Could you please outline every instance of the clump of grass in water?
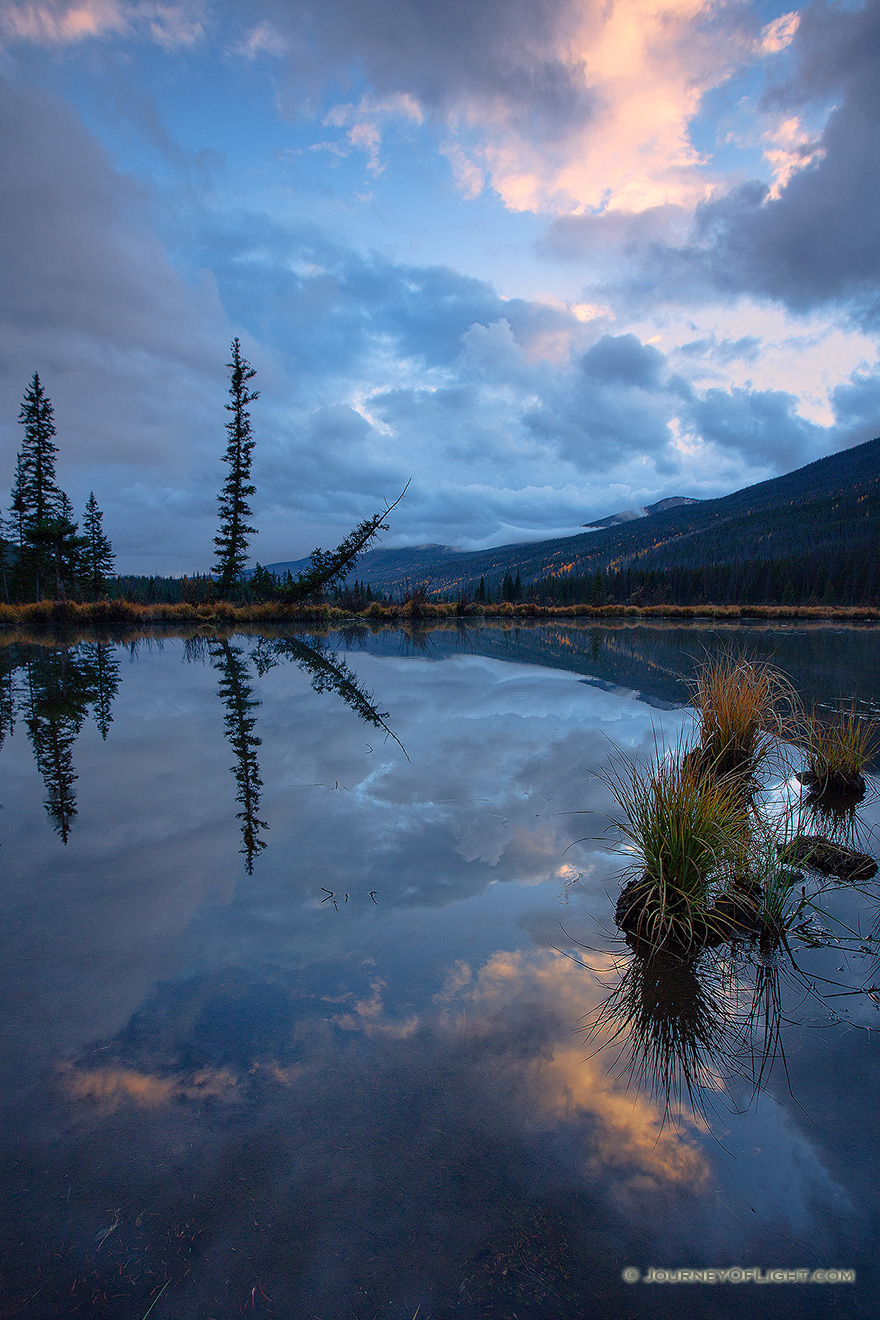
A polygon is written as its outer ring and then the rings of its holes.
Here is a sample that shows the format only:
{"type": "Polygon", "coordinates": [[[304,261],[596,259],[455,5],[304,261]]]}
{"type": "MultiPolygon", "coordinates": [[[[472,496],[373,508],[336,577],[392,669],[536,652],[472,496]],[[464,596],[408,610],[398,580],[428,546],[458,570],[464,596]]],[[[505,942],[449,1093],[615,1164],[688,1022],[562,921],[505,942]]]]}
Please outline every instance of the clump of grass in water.
{"type": "Polygon", "coordinates": [[[838,711],[830,718],[820,717],[816,711],[805,717],[803,737],[808,768],[800,777],[807,788],[819,795],[843,794],[855,798],[864,794],[866,785],[862,772],[867,763],[880,747],[880,726],[875,721],[863,719],[852,705],[848,710],[838,711]]]}
{"type": "Polygon", "coordinates": [[[734,784],[708,777],[679,749],[678,754],[664,756],[656,749],[653,761],[643,769],[628,761],[612,767],[603,777],[623,813],[614,822],[635,855],[634,875],[618,901],[616,917],[619,927],[649,948],[685,950],[703,945],[711,935],[710,907],[713,889],[735,870],[749,839],[748,809],[734,784]]]}
{"type": "Polygon", "coordinates": [[[752,661],[732,653],[707,662],[698,671],[693,686],[693,703],[696,708],[700,742],[695,758],[703,771],[715,777],[754,775],[777,746],[777,739],[785,735],[787,722],[786,712],[793,712],[797,707],[796,695],[786,677],[769,663],[752,661]]]}

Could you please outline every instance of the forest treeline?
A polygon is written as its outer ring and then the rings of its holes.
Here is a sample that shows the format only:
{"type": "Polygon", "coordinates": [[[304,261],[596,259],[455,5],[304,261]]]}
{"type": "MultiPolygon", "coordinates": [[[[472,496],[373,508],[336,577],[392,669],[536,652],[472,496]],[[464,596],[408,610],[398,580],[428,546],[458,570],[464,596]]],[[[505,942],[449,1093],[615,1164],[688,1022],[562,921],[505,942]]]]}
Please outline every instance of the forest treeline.
{"type": "Polygon", "coordinates": [[[257,373],[242,353],[239,339],[232,340],[229,390],[225,479],[218,497],[219,531],[213,539],[215,561],[209,574],[180,579],[113,577],[115,557],[102,525],[103,516],[92,492],[84,510],[82,535],[70,499],[57,483],[55,429],[53,406],[36,371],[18,414],[25,433],[17,459],[8,520],[0,520],[0,581],[6,606],[43,601],[72,602],[117,599],[169,604],[274,599],[293,606],[318,600],[342,586],[358,558],[382,530],[388,530],[385,520],[407,492],[358,524],[333,551],[315,548],[304,571],[279,582],[258,565],[253,575],[247,568],[251,538],[256,535],[250,501],[256,489],[250,477],[254,445],[249,406],[260,397],[250,384],[257,373]]]}
{"type": "Polygon", "coordinates": [[[19,418],[24,431],[7,518],[0,526],[1,600],[11,607],[42,601],[95,603],[95,618],[114,615],[103,603],[158,608],[224,604],[239,608],[273,604],[281,610],[320,604],[352,613],[451,606],[461,615],[504,605],[518,608],[707,606],[880,607],[880,576],[876,553],[880,497],[880,439],[831,456],[796,471],[716,500],[702,501],[589,534],[436,558],[422,579],[406,569],[419,567],[418,551],[382,552],[395,566],[383,582],[368,572],[359,581],[352,572],[402,496],[359,524],[332,552],[316,548],[300,572],[273,573],[261,565],[248,568],[253,527],[251,463],[255,445],[249,408],[260,396],[251,383],[257,373],[232,341],[224,481],[218,497],[218,526],[211,572],[184,576],[114,574],[114,554],[93,492],[78,525],[70,499],[57,483],[54,411],[37,372],[25,394],[19,418]]]}

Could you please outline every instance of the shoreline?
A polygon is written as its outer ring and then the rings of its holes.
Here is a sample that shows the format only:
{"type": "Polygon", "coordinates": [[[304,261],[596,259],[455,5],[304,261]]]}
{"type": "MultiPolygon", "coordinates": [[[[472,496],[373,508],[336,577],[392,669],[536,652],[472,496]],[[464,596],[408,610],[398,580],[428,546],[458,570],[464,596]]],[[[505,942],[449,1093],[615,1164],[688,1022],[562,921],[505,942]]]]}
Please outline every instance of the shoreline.
{"type": "Polygon", "coordinates": [[[483,606],[468,605],[462,612],[455,603],[421,603],[381,604],[375,601],[358,613],[328,604],[288,605],[273,603],[237,605],[222,601],[209,604],[143,604],[120,600],[104,600],[90,603],[45,601],[13,605],[0,604],[0,628],[54,629],[59,627],[144,626],[159,624],[337,624],[354,623],[377,624],[410,621],[450,620],[465,623],[489,619],[559,620],[568,619],[621,619],[800,620],[880,623],[880,608],[869,606],[747,605],[587,605],[546,606],[524,603],[483,606]]]}

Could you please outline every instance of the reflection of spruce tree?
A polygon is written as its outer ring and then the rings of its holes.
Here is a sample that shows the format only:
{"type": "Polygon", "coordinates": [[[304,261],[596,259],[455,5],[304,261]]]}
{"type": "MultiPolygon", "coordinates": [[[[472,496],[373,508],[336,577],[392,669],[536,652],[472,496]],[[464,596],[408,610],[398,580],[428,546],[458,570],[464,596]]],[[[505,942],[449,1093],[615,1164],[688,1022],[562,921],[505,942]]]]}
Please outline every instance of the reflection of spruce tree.
{"type": "Polygon", "coordinates": [[[18,666],[17,647],[10,645],[0,648],[0,747],[2,747],[5,737],[13,733],[15,718],[15,672],[18,666]]]}
{"type": "Polygon", "coordinates": [[[252,712],[260,706],[248,681],[248,665],[241,648],[231,646],[227,639],[219,639],[212,643],[210,650],[215,669],[221,674],[219,692],[227,711],[224,721],[227,737],[235,755],[235,763],[231,768],[238,787],[236,798],[243,809],[236,814],[241,823],[243,845],[240,851],[244,855],[247,873],[252,875],[254,859],[266,845],[259,832],[268,828],[267,823],[258,817],[262,784],[256,752],[262,741],[255,733],[256,717],[252,712]]]}
{"type": "Polygon", "coordinates": [[[84,720],[90,697],[88,676],[76,653],[65,647],[52,651],[36,651],[27,664],[28,678],[26,724],[38,767],[47,792],[46,809],[56,829],[66,844],[73,817],[77,809],[73,786],[77,778],[73,765],[73,747],[84,720]]]}
{"type": "Polygon", "coordinates": [[[88,682],[88,699],[94,719],[102,738],[106,740],[112,718],[112,704],[118,691],[120,666],[115,654],[115,647],[106,643],[94,642],[81,645],[77,654],[77,658],[83,669],[88,682]]]}

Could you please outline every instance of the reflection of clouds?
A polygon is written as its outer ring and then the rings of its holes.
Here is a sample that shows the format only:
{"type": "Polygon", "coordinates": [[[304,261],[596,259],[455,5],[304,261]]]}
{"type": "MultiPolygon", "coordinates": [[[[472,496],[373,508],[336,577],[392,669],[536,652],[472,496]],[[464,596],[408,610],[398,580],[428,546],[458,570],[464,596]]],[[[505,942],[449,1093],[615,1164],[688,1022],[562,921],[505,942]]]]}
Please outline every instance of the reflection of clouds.
{"type": "Polygon", "coordinates": [[[185,1082],[177,1078],[161,1077],[123,1067],[75,1068],[68,1064],[60,1069],[61,1088],[74,1100],[86,1101],[98,1106],[106,1113],[128,1101],[138,1107],[153,1109],[166,1108],[174,1101],[182,1098],[202,1100],[208,1097],[230,1099],[234,1097],[237,1078],[227,1069],[198,1069],[185,1082]]]}
{"type": "MultiPolygon", "coordinates": [[[[593,776],[615,741],[637,746],[650,729],[646,708],[581,684],[575,675],[466,655],[438,662],[355,654],[351,663],[390,717],[410,756],[409,764],[394,744],[380,742],[333,695],[316,696],[307,676],[281,665],[255,684],[262,703],[258,724],[269,846],[250,881],[241,874],[229,757],[211,667],[180,663],[180,643],[169,641],[161,651],[141,652],[135,664],[124,666],[112,737],[105,745],[87,728],[77,744],[81,824],[63,854],[47,836],[24,741],[15,739],[3,753],[13,772],[2,825],[19,858],[9,884],[10,916],[5,928],[10,1014],[51,1052],[115,1031],[158,978],[234,949],[240,958],[261,960],[268,951],[290,964],[338,954],[342,929],[351,948],[372,950],[408,909],[451,906],[482,894],[494,880],[537,886],[568,863],[586,872],[604,826],[605,791],[593,776]],[[321,886],[340,891],[341,913],[320,906],[321,886]],[[63,903],[50,901],[46,879],[65,895],[63,903]],[[596,809],[597,817],[566,814],[596,809]]],[[[596,855],[601,865],[591,880],[601,897],[612,863],[596,855]]]]}
{"type": "MultiPolygon", "coordinates": [[[[852,1180],[852,1150],[864,1148],[864,1108],[844,1098],[847,1068],[810,1070],[814,1042],[791,1061],[798,1099],[810,1113],[820,1089],[855,1111],[845,1117],[846,1151],[833,1121],[821,1139],[801,1121],[786,1094],[744,1117],[729,1115],[723,1141],[738,1157],[732,1173],[697,1121],[663,1125],[661,1105],[631,1093],[584,1044],[578,1028],[607,992],[608,955],[581,952],[596,976],[553,951],[567,936],[603,944],[620,867],[603,840],[607,794],[594,775],[614,748],[651,748],[651,711],[565,673],[467,656],[434,662],[360,654],[351,659],[410,753],[379,742],[334,698],[313,693],[307,675],[280,665],[258,683],[268,848],[249,878],[240,863],[229,755],[210,667],[180,664],[176,643],[125,670],[109,743],[85,732],[77,748],[84,827],[64,851],[40,818],[39,784],[17,778],[0,826],[31,819],[40,827],[21,840],[5,928],[12,985],[6,1002],[51,1061],[69,1058],[30,1115],[36,1128],[70,1135],[47,1156],[46,1202],[59,1203],[72,1170],[101,1214],[108,1180],[170,1230],[184,1211],[202,1226],[212,1254],[193,1264],[180,1314],[196,1314],[196,1298],[235,1315],[254,1284],[242,1261],[290,1298],[291,1314],[345,1314],[358,1288],[369,1288],[412,1316],[421,1297],[456,1297],[462,1261],[494,1241],[534,1203],[560,1206],[582,1266],[616,1274],[623,1245],[636,1261],[682,1259],[696,1249],[757,1250],[755,1222],[783,1261],[793,1261],[792,1231],[826,1247],[843,1241],[834,1221],[852,1180]],[[218,1307],[210,1290],[220,1275],[238,1283],[218,1307]],[[247,1238],[253,1205],[272,1232],[247,1238]],[[298,1243],[296,1254],[278,1265],[278,1242],[298,1243]],[[321,885],[335,888],[340,906],[321,905],[321,885]],[[568,908],[559,906],[566,885],[582,873],[568,908]]],[[[684,712],[663,716],[667,736],[691,718],[684,712]]],[[[868,1066],[857,1041],[848,1068],[868,1066]]]]}
{"type": "MultiPolygon", "coordinates": [[[[605,1056],[585,1057],[584,1045],[571,1043],[572,1028],[602,993],[596,981],[585,977],[583,969],[562,954],[527,955],[520,952],[498,952],[463,986],[461,968],[454,973],[458,987],[448,1010],[467,1007],[467,1033],[487,1040],[507,1034],[509,1019],[540,1005],[556,1026],[556,1038],[547,1030],[534,1053],[523,1060],[524,1084],[536,1105],[548,1115],[567,1122],[591,1118],[590,1168],[606,1178],[620,1177],[620,1170],[630,1169],[634,1187],[642,1193],[653,1183],[672,1183],[703,1191],[709,1179],[708,1163],[691,1139],[664,1127],[663,1106],[630,1092],[610,1074],[605,1056]]],[[[597,956],[597,970],[611,970],[608,955],[597,956]]]]}
{"type": "MultiPolygon", "coordinates": [[[[463,1260],[495,1240],[528,1207],[557,1206],[569,1223],[574,1254],[568,1269],[618,1273],[620,1252],[640,1261],[756,1251],[771,1244],[783,1262],[802,1252],[837,1250],[842,1191],[782,1109],[769,1105],[759,1118],[734,1116],[725,1139],[736,1168],[695,1122],[672,1131],[655,1102],[635,1096],[575,1039],[574,1028],[604,992],[599,980],[559,954],[503,950],[476,964],[450,960],[441,989],[423,993],[414,1011],[401,1007],[396,984],[371,968],[349,967],[331,991],[319,966],[272,987],[232,970],[162,988],[124,1032],[60,1074],[72,1147],[46,1177],[63,1179],[65,1157],[88,1182],[94,1159],[127,1189],[132,1205],[159,1204],[154,1231],[169,1229],[184,1212],[210,1243],[210,1259],[187,1261],[196,1295],[223,1277],[238,1277],[244,1252],[255,1277],[274,1277],[296,1315],[321,1302],[339,1315],[368,1280],[388,1300],[420,1278],[423,1295],[455,1296],[463,1260]],[[272,1022],[229,1011],[231,1003],[273,1003],[272,1022]],[[293,1240],[298,1252],[270,1267],[277,1242],[293,1240]],[[247,1235],[253,1214],[272,1228],[267,1237],[247,1235]],[[191,1068],[180,1065],[201,1041],[191,1068]],[[768,1183],[756,1204],[756,1178],[768,1183]]],[[[599,977],[613,970],[609,955],[589,959],[599,977]]]]}

